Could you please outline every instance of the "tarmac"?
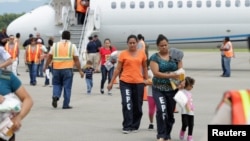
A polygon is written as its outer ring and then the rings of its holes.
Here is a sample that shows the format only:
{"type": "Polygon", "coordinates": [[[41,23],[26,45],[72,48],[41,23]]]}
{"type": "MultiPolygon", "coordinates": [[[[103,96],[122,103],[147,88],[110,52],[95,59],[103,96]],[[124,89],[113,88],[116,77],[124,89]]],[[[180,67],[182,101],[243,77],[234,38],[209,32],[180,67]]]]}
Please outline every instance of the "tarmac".
{"type": "MultiPolygon", "coordinates": [[[[148,112],[148,105],[147,101],[144,101],[143,106],[143,115],[139,131],[137,133],[123,134],[122,131],[122,113],[120,92],[118,88],[119,84],[115,84],[112,92],[112,96],[107,95],[107,89],[104,95],[100,94],[100,86],[101,74],[99,73],[94,74],[94,85],[91,95],[87,95],[86,90],[85,80],[81,78],[78,72],[74,72],[74,78],[72,90],[71,105],[74,109],[62,109],[62,105],[63,97],[60,98],[57,108],[53,108],[51,104],[52,100],[52,87],[43,87],[45,78],[37,77],[37,86],[29,86],[29,73],[25,71],[25,67],[22,58],[23,51],[21,51],[20,62],[18,70],[20,74],[19,77],[27,90],[34,100],[34,105],[32,109],[25,119],[23,120],[22,127],[16,134],[16,140],[21,141],[104,141],[156,141],[156,122],[154,118],[154,130],[149,131],[148,128],[149,123],[148,112]]],[[[184,52],[183,64],[187,75],[193,77],[196,81],[192,92],[195,108],[195,112],[193,137],[195,141],[199,141],[202,136],[206,133],[207,126],[211,120],[215,112],[215,109],[221,99],[224,92],[230,89],[244,89],[249,88],[250,80],[250,75],[249,52],[236,52],[236,57],[231,60],[231,78],[226,78],[220,77],[222,70],[221,72],[220,52],[184,52]]],[[[172,136],[172,141],[179,141],[179,133],[181,126],[181,115],[180,112],[175,114],[175,123],[171,134],[172,136]]],[[[177,104],[177,109],[180,110],[180,109],[177,104]]],[[[152,50],[149,54],[153,54],[152,50]]],[[[107,85],[106,81],[105,88],[107,85]]]]}

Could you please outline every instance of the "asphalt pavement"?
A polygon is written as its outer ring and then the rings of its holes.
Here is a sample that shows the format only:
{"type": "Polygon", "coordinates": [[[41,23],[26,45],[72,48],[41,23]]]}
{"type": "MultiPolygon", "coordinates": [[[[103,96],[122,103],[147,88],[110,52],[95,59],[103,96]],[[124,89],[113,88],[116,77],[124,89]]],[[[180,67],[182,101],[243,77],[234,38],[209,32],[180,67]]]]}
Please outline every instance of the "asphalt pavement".
{"type": "MultiPolygon", "coordinates": [[[[22,128],[17,133],[16,140],[21,141],[106,141],[156,141],[156,124],[154,119],[155,130],[150,131],[147,129],[149,124],[148,113],[148,105],[147,101],[144,101],[143,106],[143,115],[139,132],[128,134],[122,134],[122,113],[120,92],[118,88],[119,84],[115,84],[110,97],[107,93],[106,89],[104,95],[100,94],[100,86],[101,74],[99,73],[94,74],[94,86],[91,95],[87,95],[86,89],[85,80],[81,78],[78,72],[74,72],[74,78],[72,90],[71,105],[74,109],[62,109],[62,105],[63,97],[61,97],[58,103],[58,108],[53,108],[51,104],[52,100],[52,87],[43,87],[45,78],[37,78],[37,86],[29,86],[29,76],[28,72],[25,72],[25,67],[22,59],[23,51],[21,51],[21,58],[18,71],[21,75],[19,77],[27,90],[34,100],[34,105],[28,116],[23,121],[22,128]]],[[[217,105],[225,91],[231,89],[244,89],[249,88],[250,80],[250,75],[249,52],[236,52],[236,57],[232,59],[231,65],[232,67],[232,73],[230,78],[226,78],[220,77],[221,73],[220,52],[184,52],[184,56],[183,61],[185,70],[187,75],[193,77],[196,81],[192,92],[195,108],[195,113],[193,137],[195,141],[199,141],[199,140],[205,132],[207,127],[213,116],[217,105]]],[[[179,141],[179,133],[181,126],[181,113],[175,113],[175,123],[172,132],[172,141],[179,141]]],[[[149,54],[153,54],[152,50],[149,54]]],[[[180,109],[177,105],[178,111],[180,109]]],[[[106,81],[105,88],[107,85],[106,81]]]]}

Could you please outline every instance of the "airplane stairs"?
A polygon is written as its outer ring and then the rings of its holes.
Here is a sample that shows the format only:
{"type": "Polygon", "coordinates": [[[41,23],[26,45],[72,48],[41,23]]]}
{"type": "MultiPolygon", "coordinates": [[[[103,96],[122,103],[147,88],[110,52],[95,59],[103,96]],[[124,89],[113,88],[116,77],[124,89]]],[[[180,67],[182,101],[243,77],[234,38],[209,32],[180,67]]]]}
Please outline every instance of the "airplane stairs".
{"type": "Polygon", "coordinates": [[[88,38],[90,36],[94,33],[94,12],[88,9],[85,19],[84,24],[82,25],[72,25],[68,27],[68,29],[71,33],[71,42],[75,44],[76,44],[79,54],[79,58],[81,66],[82,68],[86,63],[87,59],[87,55],[86,48],[89,41],[88,38]]]}

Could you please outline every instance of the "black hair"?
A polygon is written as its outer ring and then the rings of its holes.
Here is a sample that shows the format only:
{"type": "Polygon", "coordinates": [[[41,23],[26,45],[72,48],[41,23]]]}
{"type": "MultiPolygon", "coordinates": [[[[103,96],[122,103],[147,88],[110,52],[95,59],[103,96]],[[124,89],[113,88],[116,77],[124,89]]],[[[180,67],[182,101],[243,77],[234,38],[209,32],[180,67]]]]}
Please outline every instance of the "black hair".
{"type": "Polygon", "coordinates": [[[111,42],[112,41],[108,38],[107,38],[103,40],[105,41],[103,42],[107,41],[111,42]]]}
{"type": "Polygon", "coordinates": [[[93,40],[93,37],[91,36],[88,37],[89,40],[93,40]]]}
{"type": "Polygon", "coordinates": [[[69,31],[63,31],[62,34],[62,39],[65,40],[70,40],[70,36],[71,36],[69,31]]]}
{"type": "Polygon", "coordinates": [[[129,35],[127,39],[127,44],[129,41],[129,39],[133,38],[137,41],[138,41],[137,36],[133,35],[129,35]]]}
{"type": "Polygon", "coordinates": [[[53,41],[54,40],[50,39],[48,41],[49,46],[52,46],[53,45],[53,41]]]}
{"type": "Polygon", "coordinates": [[[16,33],[16,38],[20,38],[20,33],[16,33]]]}
{"type": "Polygon", "coordinates": [[[138,40],[144,39],[144,37],[140,34],[137,35],[138,40]]]}
{"type": "Polygon", "coordinates": [[[225,41],[230,41],[230,39],[227,35],[227,37],[225,37],[225,41]]]}
{"type": "Polygon", "coordinates": [[[162,40],[166,40],[168,43],[168,41],[167,37],[163,36],[165,35],[159,34],[157,40],[156,39],[156,44],[159,45],[159,44],[162,40]]]}
{"type": "Polygon", "coordinates": [[[194,79],[188,76],[186,76],[185,79],[185,88],[189,86],[190,86],[194,85],[195,81],[194,79]]]}

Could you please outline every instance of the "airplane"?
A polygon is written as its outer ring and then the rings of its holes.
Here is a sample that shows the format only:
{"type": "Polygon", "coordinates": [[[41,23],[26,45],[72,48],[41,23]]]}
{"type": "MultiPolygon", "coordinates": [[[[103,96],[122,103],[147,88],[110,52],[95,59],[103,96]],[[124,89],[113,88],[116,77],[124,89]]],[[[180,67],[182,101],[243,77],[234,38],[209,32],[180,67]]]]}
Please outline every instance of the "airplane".
{"type": "MultiPolygon", "coordinates": [[[[126,48],[126,39],[131,34],[142,34],[145,38],[146,43],[153,47],[156,43],[156,39],[159,34],[165,35],[169,40],[170,45],[177,48],[215,48],[218,44],[222,42],[225,37],[228,36],[234,45],[234,47],[247,47],[247,39],[250,35],[250,19],[247,14],[250,10],[250,0],[125,0],[90,0],[90,5],[87,12],[84,25],[80,26],[81,33],[78,37],[78,44],[80,56],[82,58],[81,63],[83,63],[86,55],[86,46],[88,41],[88,37],[97,34],[100,39],[110,38],[113,45],[120,49],[126,48]]],[[[29,33],[39,32],[44,37],[54,36],[55,37],[60,37],[60,33],[64,30],[68,30],[76,25],[76,21],[74,7],[75,0],[51,0],[48,4],[39,7],[25,14],[14,21],[7,27],[7,34],[14,34],[19,31],[23,35],[29,35],[29,33]]],[[[21,40],[26,37],[22,36],[21,40]]]]}

